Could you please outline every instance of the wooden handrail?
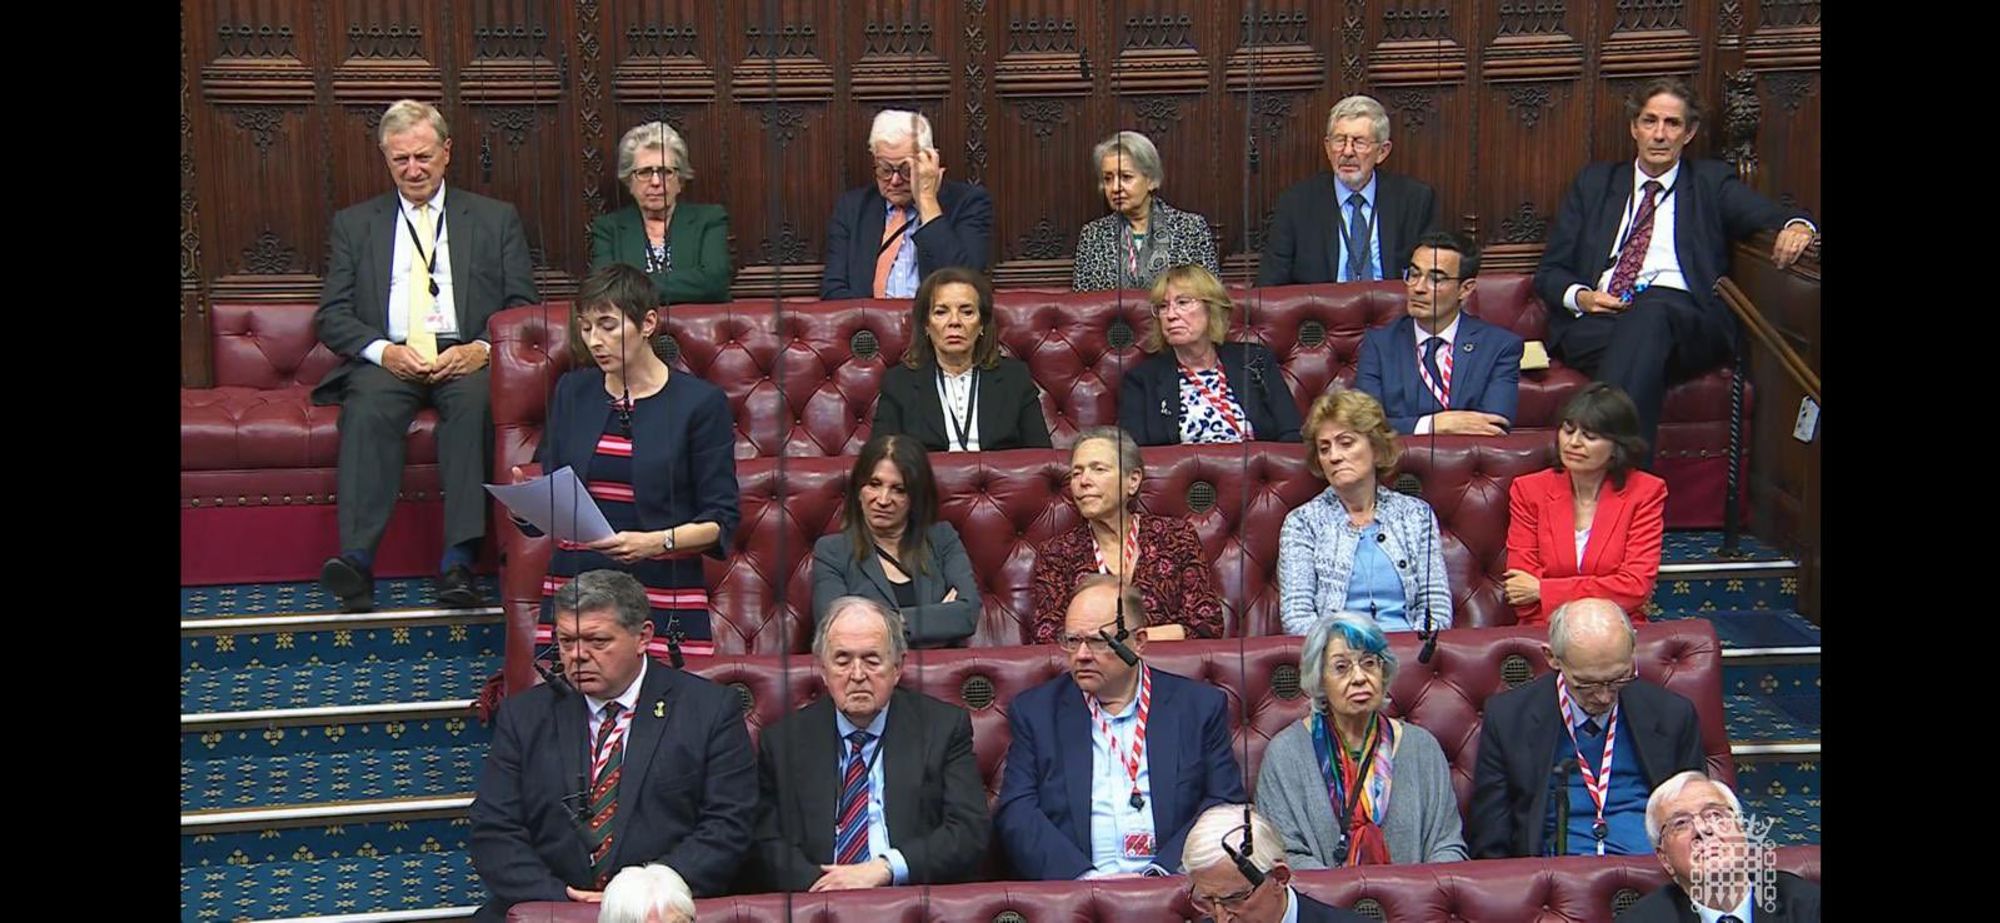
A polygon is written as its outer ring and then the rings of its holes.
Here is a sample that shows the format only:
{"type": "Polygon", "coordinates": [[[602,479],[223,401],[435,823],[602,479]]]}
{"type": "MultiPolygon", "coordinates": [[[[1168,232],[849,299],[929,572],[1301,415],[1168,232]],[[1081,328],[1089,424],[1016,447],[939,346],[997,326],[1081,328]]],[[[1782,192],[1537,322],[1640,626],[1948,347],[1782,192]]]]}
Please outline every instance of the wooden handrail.
{"type": "Polygon", "coordinates": [[[1724,302],[1738,317],[1755,338],[1776,355],[1787,372],[1815,403],[1823,405],[1820,378],[1784,339],[1732,279],[1725,276],[1718,280],[1716,290],[1724,302]]]}

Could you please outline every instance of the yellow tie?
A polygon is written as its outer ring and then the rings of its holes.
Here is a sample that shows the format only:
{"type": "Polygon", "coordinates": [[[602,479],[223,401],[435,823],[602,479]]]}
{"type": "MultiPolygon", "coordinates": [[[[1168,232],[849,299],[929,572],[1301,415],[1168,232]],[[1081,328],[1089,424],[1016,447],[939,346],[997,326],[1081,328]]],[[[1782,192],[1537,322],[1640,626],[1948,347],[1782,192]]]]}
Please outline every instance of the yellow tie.
{"type": "Polygon", "coordinates": [[[433,226],[428,214],[428,202],[418,206],[416,253],[411,260],[406,287],[408,291],[406,323],[407,332],[406,345],[417,352],[425,362],[434,362],[437,357],[436,335],[428,325],[434,302],[431,292],[432,282],[427,261],[435,247],[433,226]]]}

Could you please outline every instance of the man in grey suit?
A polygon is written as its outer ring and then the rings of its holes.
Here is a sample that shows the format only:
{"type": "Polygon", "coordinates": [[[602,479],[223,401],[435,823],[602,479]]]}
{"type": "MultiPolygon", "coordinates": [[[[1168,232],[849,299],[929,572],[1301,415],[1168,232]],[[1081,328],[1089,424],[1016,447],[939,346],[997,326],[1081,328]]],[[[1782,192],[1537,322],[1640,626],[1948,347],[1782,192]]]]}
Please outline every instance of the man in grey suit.
{"type": "Polygon", "coordinates": [[[418,409],[428,403],[440,414],[435,436],[445,508],[445,548],[436,585],[437,602],[444,607],[478,606],[471,568],[484,532],[484,475],[491,439],[487,368],[492,348],[485,338],[488,319],[500,309],[538,301],[523,226],[514,206],[462,190],[447,192],[444,181],[452,150],[448,126],[436,107],[408,99],[391,104],[382,119],[377,139],[397,190],[340,211],[331,223],[331,260],[314,323],[319,339],[344,360],[314,391],[315,403],[341,405],[337,487],[341,554],[324,563],[320,582],[350,613],[373,609],[373,559],[401,486],[407,432],[418,409]]]}

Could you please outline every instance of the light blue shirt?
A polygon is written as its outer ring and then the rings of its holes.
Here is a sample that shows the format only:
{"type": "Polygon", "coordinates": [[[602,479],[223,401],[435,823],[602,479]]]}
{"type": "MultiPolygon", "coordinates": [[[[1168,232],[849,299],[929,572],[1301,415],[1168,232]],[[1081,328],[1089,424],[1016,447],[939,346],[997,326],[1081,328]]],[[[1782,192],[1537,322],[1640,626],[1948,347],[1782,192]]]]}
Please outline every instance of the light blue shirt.
{"type": "MultiPolygon", "coordinates": [[[[1743,896],[1734,911],[1728,911],[1727,915],[1734,917],[1742,923],[1753,923],[1753,899],[1758,889],[1753,885],[1746,888],[1743,896]]],[[[1702,923],[1718,923],[1725,916],[1725,912],[1709,908],[1690,897],[1690,904],[1697,913],[1702,923]]]]}
{"type": "Polygon", "coordinates": [[[899,214],[904,208],[908,209],[908,220],[901,233],[903,240],[885,283],[885,291],[888,297],[908,298],[915,296],[920,283],[918,272],[917,255],[913,237],[921,223],[914,204],[903,208],[887,202],[885,213],[885,229],[892,227],[902,218],[899,214]]]}
{"type": "Polygon", "coordinates": [[[1395,565],[1384,549],[1384,543],[1376,538],[1382,531],[1382,523],[1374,522],[1362,528],[1347,592],[1346,611],[1371,613],[1383,631],[1407,631],[1415,628],[1406,617],[1404,587],[1395,565]]]}
{"type": "MultiPolygon", "coordinates": [[[[1133,784],[1123,759],[1112,752],[1109,744],[1093,718],[1091,723],[1092,745],[1092,782],[1090,835],[1093,870],[1082,877],[1119,873],[1143,873],[1150,869],[1157,870],[1156,874],[1169,874],[1153,857],[1127,859],[1124,855],[1124,836],[1130,833],[1154,832],[1153,804],[1150,788],[1150,748],[1141,754],[1137,789],[1147,798],[1144,807],[1134,809],[1130,803],[1133,784]]],[[[1110,716],[1109,722],[1120,753],[1129,755],[1137,725],[1137,692],[1120,713],[1110,716]]]]}
{"type": "MultiPolygon", "coordinates": [[[[1368,261],[1375,280],[1384,279],[1380,250],[1379,213],[1375,203],[1379,177],[1371,173],[1369,181],[1359,192],[1363,199],[1369,220],[1368,261]]],[[[1337,268],[1337,282],[1352,281],[1347,269],[1347,229],[1353,226],[1355,207],[1346,201],[1354,192],[1335,179],[1335,185],[1340,201],[1342,224],[1338,230],[1341,235],[1341,257],[1337,268]]]]}
{"type": "Polygon", "coordinates": [[[887,702],[866,728],[859,728],[836,709],[836,727],[839,738],[836,778],[844,778],[851,747],[846,738],[856,730],[865,730],[874,736],[862,749],[861,759],[870,767],[870,796],[868,808],[868,845],[870,857],[881,857],[887,859],[892,872],[892,884],[901,885],[907,882],[909,871],[901,851],[890,848],[883,805],[885,787],[883,762],[875,758],[881,744],[888,708],[887,702]]]}

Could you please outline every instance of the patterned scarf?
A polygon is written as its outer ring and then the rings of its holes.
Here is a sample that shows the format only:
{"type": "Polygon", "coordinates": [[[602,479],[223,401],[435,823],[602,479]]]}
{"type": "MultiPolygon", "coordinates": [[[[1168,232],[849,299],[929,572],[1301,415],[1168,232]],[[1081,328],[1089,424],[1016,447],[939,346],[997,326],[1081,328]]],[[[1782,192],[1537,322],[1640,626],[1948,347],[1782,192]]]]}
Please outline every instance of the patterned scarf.
{"type": "Polygon", "coordinates": [[[1319,766],[1338,823],[1346,822],[1333,864],[1351,866],[1391,863],[1381,826],[1388,807],[1391,793],[1394,756],[1401,740],[1398,723],[1378,712],[1363,739],[1359,761],[1335,741],[1338,736],[1325,716],[1314,712],[1306,716],[1319,766]]]}

